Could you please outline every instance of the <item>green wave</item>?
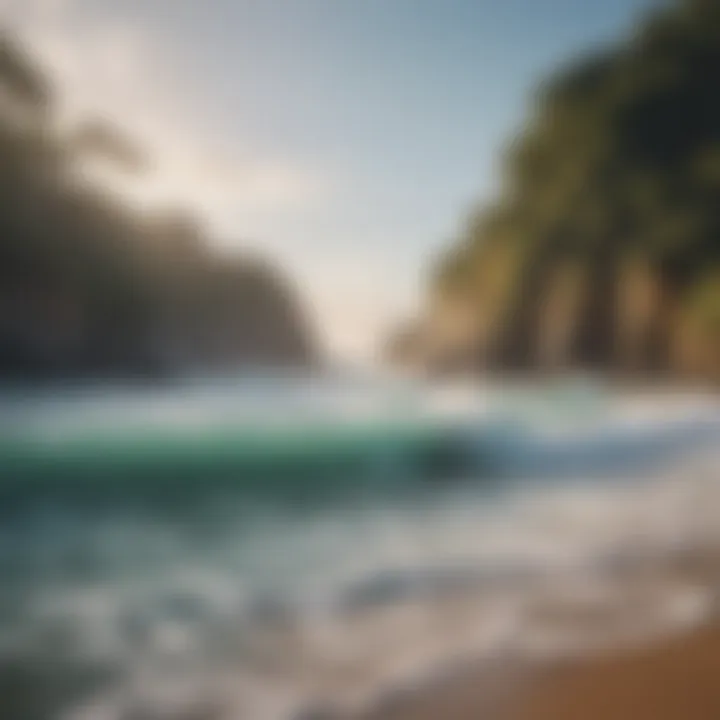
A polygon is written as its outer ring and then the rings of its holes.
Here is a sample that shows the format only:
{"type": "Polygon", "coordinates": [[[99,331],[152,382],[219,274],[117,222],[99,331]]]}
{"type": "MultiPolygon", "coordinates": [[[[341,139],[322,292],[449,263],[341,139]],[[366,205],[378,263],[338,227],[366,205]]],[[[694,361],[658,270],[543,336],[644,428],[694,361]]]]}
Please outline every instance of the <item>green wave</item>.
{"type": "Polygon", "coordinates": [[[290,497],[353,491],[390,490],[411,482],[438,479],[461,471],[470,461],[469,449],[455,429],[422,424],[386,425],[374,423],[366,426],[348,425],[271,430],[251,427],[177,431],[136,429],[123,432],[86,432],[53,439],[30,434],[0,440],[0,496],[6,499],[40,493],[55,497],[80,492],[86,498],[107,499],[135,493],[170,501],[221,489],[241,491],[255,495],[284,493],[290,497]]]}

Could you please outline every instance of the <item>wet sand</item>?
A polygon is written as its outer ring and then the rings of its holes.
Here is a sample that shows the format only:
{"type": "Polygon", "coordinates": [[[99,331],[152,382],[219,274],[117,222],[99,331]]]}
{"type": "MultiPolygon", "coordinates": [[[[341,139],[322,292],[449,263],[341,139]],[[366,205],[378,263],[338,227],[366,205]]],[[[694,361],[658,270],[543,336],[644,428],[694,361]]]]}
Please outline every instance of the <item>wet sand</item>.
{"type": "Polygon", "coordinates": [[[543,678],[539,678],[499,713],[490,717],[505,720],[714,720],[720,718],[720,623],[644,648],[609,655],[550,672],[543,678]]]}
{"type": "Polygon", "coordinates": [[[465,668],[448,679],[403,695],[366,716],[361,720],[720,720],[720,553],[714,548],[703,550],[691,550],[656,566],[632,567],[628,576],[636,580],[657,575],[696,582],[711,590],[714,600],[705,621],[644,642],[607,649],[581,659],[536,663],[514,657],[492,669],[465,668]]]}
{"type": "Polygon", "coordinates": [[[372,720],[718,720],[720,716],[720,623],[716,622],[692,631],[631,650],[607,652],[591,659],[566,663],[548,669],[522,673],[523,677],[475,675],[469,673],[437,689],[420,692],[370,716],[372,720]]]}

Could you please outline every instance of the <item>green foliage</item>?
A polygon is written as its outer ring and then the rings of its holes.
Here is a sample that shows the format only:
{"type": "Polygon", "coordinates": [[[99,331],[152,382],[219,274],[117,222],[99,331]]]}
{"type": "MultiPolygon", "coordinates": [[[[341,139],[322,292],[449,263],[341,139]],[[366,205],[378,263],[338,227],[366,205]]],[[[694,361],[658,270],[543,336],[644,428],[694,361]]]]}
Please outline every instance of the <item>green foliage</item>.
{"type": "MultiPolygon", "coordinates": [[[[652,14],[625,41],[562,70],[539,89],[528,125],[512,144],[506,156],[503,191],[496,207],[487,209],[485,216],[501,213],[506,218],[501,241],[525,253],[527,269],[508,305],[508,324],[523,314],[519,306],[538,301],[538,297],[520,300],[525,286],[539,287],[537,264],[550,269],[567,260],[581,261],[591,269],[603,265],[610,283],[613,271],[630,258],[645,258],[660,274],[662,282],[681,296],[708,275],[708,268],[720,267],[720,96],[716,79],[720,76],[720,4],[713,0],[685,0],[652,14]]],[[[484,277],[467,266],[487,263],[499,236],[496,226],[486,223],[468,229],[448,258],[440,276],[445,286],[484,277]]]]}

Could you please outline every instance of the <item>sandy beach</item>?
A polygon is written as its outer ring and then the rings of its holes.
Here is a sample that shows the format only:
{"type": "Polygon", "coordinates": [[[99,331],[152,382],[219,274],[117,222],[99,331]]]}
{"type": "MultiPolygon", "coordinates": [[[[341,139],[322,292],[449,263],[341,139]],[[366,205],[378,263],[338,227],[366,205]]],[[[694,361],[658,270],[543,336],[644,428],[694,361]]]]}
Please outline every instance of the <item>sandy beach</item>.
{"type": "Polygon", "coordinates": [[[524,692],[515,697],[502,711],[493,716],[499,720],[605,720],[711,720],[720,717],[720,684],[717,679],[720,668],[720,626],[716,623],[672,640],[621,654],[616,654],[557,670],[538,680],[524,692]]]}
{"type": "Polygon", "coordinates": [[[633,575],[647,573],[649,578],[659,572],[670,578],[703,583],[715,597],[712,611],[699,623],[639,642],[613,646],[571,659],[537,662],[510,659],[490,669],[467,667],[445,680],[394,698],[361,720],[717,720],[720,716],[720,624],[716,588],[720,587],[720,563],[716,551],[691,553],[661,568],[637,568],[633,575]]]}
{"type": "Polygon", "coordinates": [[[371,716],[371,720],[521,720],[715,720],[720,717],[720,623],[714,622],[684,634],[629,650],[604,653],[600,656],[514,677],[506,674],[495,677],[483,675],[481,681],[471,673],[449,683],[440,690],[420,693],[371,716]]]}

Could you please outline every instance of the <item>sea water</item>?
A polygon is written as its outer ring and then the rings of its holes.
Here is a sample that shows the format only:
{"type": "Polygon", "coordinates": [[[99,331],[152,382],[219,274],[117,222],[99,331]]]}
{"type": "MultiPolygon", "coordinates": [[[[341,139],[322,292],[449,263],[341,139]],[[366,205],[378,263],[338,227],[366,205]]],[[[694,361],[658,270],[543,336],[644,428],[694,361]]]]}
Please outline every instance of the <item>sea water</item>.
{"type": "Polygon", "coordinates": [[[393,379],[248,376],[180,381],[160,386],[81,385],[59,389],[4,389],[0,407],[0,717],[26,720],[283,720],[318,711],[345,717],[461,664],[551,656],[642,637],[695,622],[713,607],[713,588],[699,579],[647,571],[684,552],[713,547],[720,538],[720,404],[704,393],[612,393],[589,381],[513,386],[468,384],[437,387],[393,379]]]}

